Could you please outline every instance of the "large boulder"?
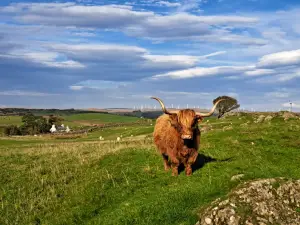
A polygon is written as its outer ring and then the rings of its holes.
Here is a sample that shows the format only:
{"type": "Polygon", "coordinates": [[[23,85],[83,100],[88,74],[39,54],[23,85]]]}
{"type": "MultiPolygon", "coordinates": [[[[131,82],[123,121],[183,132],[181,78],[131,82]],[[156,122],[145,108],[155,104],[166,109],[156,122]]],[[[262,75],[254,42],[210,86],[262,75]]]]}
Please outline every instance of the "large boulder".
{"type": "Polygon", "coordinates": [[[265,121],[271,121],[273,118],[273,116],[269,115],[265,117],[265,121]]]}
{"type": "Polygon", "coordinates": [[[284,120],[287,120],[291,118],[297,118],[297,115],[295,113],[289,112],[285,112],[282,114],[282,118],[283,116],[284,120]]]}
{"type": "Polygon", "coordinates": [[[260,115],[257,119],[258,120],[254,121],[256,123],[260,123],[264,121],[265,117],[264,115],[260,115]]]}
{"type": "Polygon", "coordinates": [[[231,192],[225,200],[218,199],[215,201],[208,207],[200,211],[200,219],[197,224],[200,225],[208,225],[206,224],[215,225],[240,225],[238,224],[257,225],[277,224],[286,225],[300,225],[300,180],[290,180],[282,178],[274,178],[270,179],[263,179],[252,181],[250,181],[240,185],[231,192]]]}

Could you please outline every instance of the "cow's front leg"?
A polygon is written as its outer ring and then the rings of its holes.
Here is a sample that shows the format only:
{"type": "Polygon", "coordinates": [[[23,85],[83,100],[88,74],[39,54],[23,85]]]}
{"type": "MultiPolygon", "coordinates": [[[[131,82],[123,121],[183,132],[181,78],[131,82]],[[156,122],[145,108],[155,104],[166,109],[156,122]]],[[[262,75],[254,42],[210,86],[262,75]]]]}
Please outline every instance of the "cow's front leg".
{"type": "Polygon", "coordinates": [[[178,170],[179,164],[180,164],[178,159],[176,157],[172,156],[170,156],[171,162],[172,172],[172,176],[178,176],[178,170]]]}
{"type": "Polygon", "coordinates": [[[187,176],[193,175],[192,174],[192,166],[195,162],[197,158],[198,154],[197,150],[195,149],[191,149],[188,159],[185,166],[185,172],[187,176]]]}
{"type": "Polygon", "coordinates": [[[185,169],[185,173],[188,177],[189,176],[192,174],[192,169],[191,164],[188,163],[189,158],[185,158],[183,161],[183,162],[185,169]]]}
{"type": "Polygon", "coordinates": [[[166,154],[162,154],[163,159],[164,163],[164,167],[165,171],[169,170],[170,169],[170,165],[168,161],[168,156],[166,154]]]}
{"type": "Polygon", "coordinates": [[[178,176],[178,171],[179,163],[172,163],[172,176],[178,176]]]}
{"type": "Polygon", "coordinates": [[[192,168],[190,164],[187,164],[185,170],[185,174],[188,176],[192,175],[192,168]]]}

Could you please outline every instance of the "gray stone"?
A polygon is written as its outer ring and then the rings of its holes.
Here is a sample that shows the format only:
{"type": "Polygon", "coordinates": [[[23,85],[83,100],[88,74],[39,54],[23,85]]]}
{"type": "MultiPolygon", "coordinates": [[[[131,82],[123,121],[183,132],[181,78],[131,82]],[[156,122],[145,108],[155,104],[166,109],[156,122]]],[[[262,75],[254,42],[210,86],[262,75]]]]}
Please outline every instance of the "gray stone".
{"type": "Polygon", "coordinates": [[[258,224],[287,224],[300,225],[300,216],[296,209],[299,208],[300,202],[300,180],[296,180],[281,178],[272,178],[270,179],[263,179],[245,182],[230,192],[227,199],[223,200],[218,199],[212,202],[211,205],[204,209],[202,209],[199,215],[200,219],[198,224],[212,224],[216,225],[220,224],[237,225],[244,220],[243,224],[251,225],[258,224]]]}

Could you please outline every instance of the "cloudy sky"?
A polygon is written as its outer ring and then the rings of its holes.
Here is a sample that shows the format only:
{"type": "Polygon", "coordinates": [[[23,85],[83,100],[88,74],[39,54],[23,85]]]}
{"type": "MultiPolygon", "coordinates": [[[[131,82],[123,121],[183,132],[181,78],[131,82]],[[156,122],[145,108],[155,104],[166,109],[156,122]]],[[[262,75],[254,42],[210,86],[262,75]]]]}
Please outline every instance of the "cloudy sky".
{"type": "Polygon", "coordinates": [[[295,0],[177,0],[140,0],[110,1],[98,0],[52,1],[27,0],[19,1],[0,0],[0,106],[61,108],[114,107],[130,107],[144,105],[157,105],[156,101],[149,99],[150,96],[158,96],[168,105],[211,107],[213,99],[221,95],[228,95],[237,98],[242,108],[260,110],[277,110],[289,107],[289,101],[294,102],[294,109],[300,111],[300,19],[300,2],[295,0]]]}

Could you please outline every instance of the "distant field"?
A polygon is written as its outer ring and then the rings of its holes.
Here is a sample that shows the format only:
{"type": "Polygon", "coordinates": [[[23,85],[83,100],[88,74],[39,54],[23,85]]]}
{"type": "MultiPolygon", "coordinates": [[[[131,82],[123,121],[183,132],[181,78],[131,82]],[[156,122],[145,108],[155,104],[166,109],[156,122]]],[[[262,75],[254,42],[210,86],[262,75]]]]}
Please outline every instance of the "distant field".
{"type": "Polygon", "coordinates": [[[17,125],[21,124],[21,118],[23,117],[19,116],[0,116],[0,125],[17,125]]]}
{"type": "Polygon", "coordinates": [[[300,120],[292,119],[284,122],[282,118],[275,118],[271,122],[255,123],[250,115],[238,117],[231,117],[221,120],[208,118],[200,127],[212,126],[212,130],[202,133],[200,151],[201,156],[207,160],[203,167],[195,171],[191,177],[186,177],[183,171],[178,177],[171,177],[171,171],[165,172],[161,156],[156,152],[152,138],[153,125],[109,128],[90,133],[77,139],[61,140],[39,137],[0,138],[0,224],[94,224],[113,225],[117,224],[166,225],[172,224],[181,225],[195,224],[198,218],[197,214],[199,209],[219,197],[224,197],[230,190],[238,185],[241,181],[230,181],[231,176],[242,173],[246,175],[241,180],[276,177],[300,178],[300,172],[299,161],[300,157],[299,146],[300,120]],[[119,143],[115,141],[116,137],[121,135],[127,139],[119,143]],[[99,141],[99,135],[104,137],[106,141],[99,141]],[[249,121],[248,125],[244,124],[249,121]]]}
{"type": "Polygon", "coordinates": [[[67,116],[64,117],[65,121],[74,122],[81,121],[85,121],[91,123],[114,123],[131,122],[135,122],[141,119],[136,117],[123,116],[110,114],[98,113],[84,113],[82,114],[78,114],[67,116]]]}
{"type": "MultiPolygon", "coordinates": [[[[111,114],[99,113],[81,113],[83,114],[78,114],[67,116],[63,116],[64,119],[66,119],[62,122],[66,125],[73,127],[84,126],[89,126],[95,124],[116,123],[126,123],[135,122],[139,120],[140,120],[140,118],[134,117],[115,115],[111,114]]],[[[21,125],[22,121],[21,122],[22,117],[20,116],[0,116],[0,126],[3,125],[21,125]]]]}

